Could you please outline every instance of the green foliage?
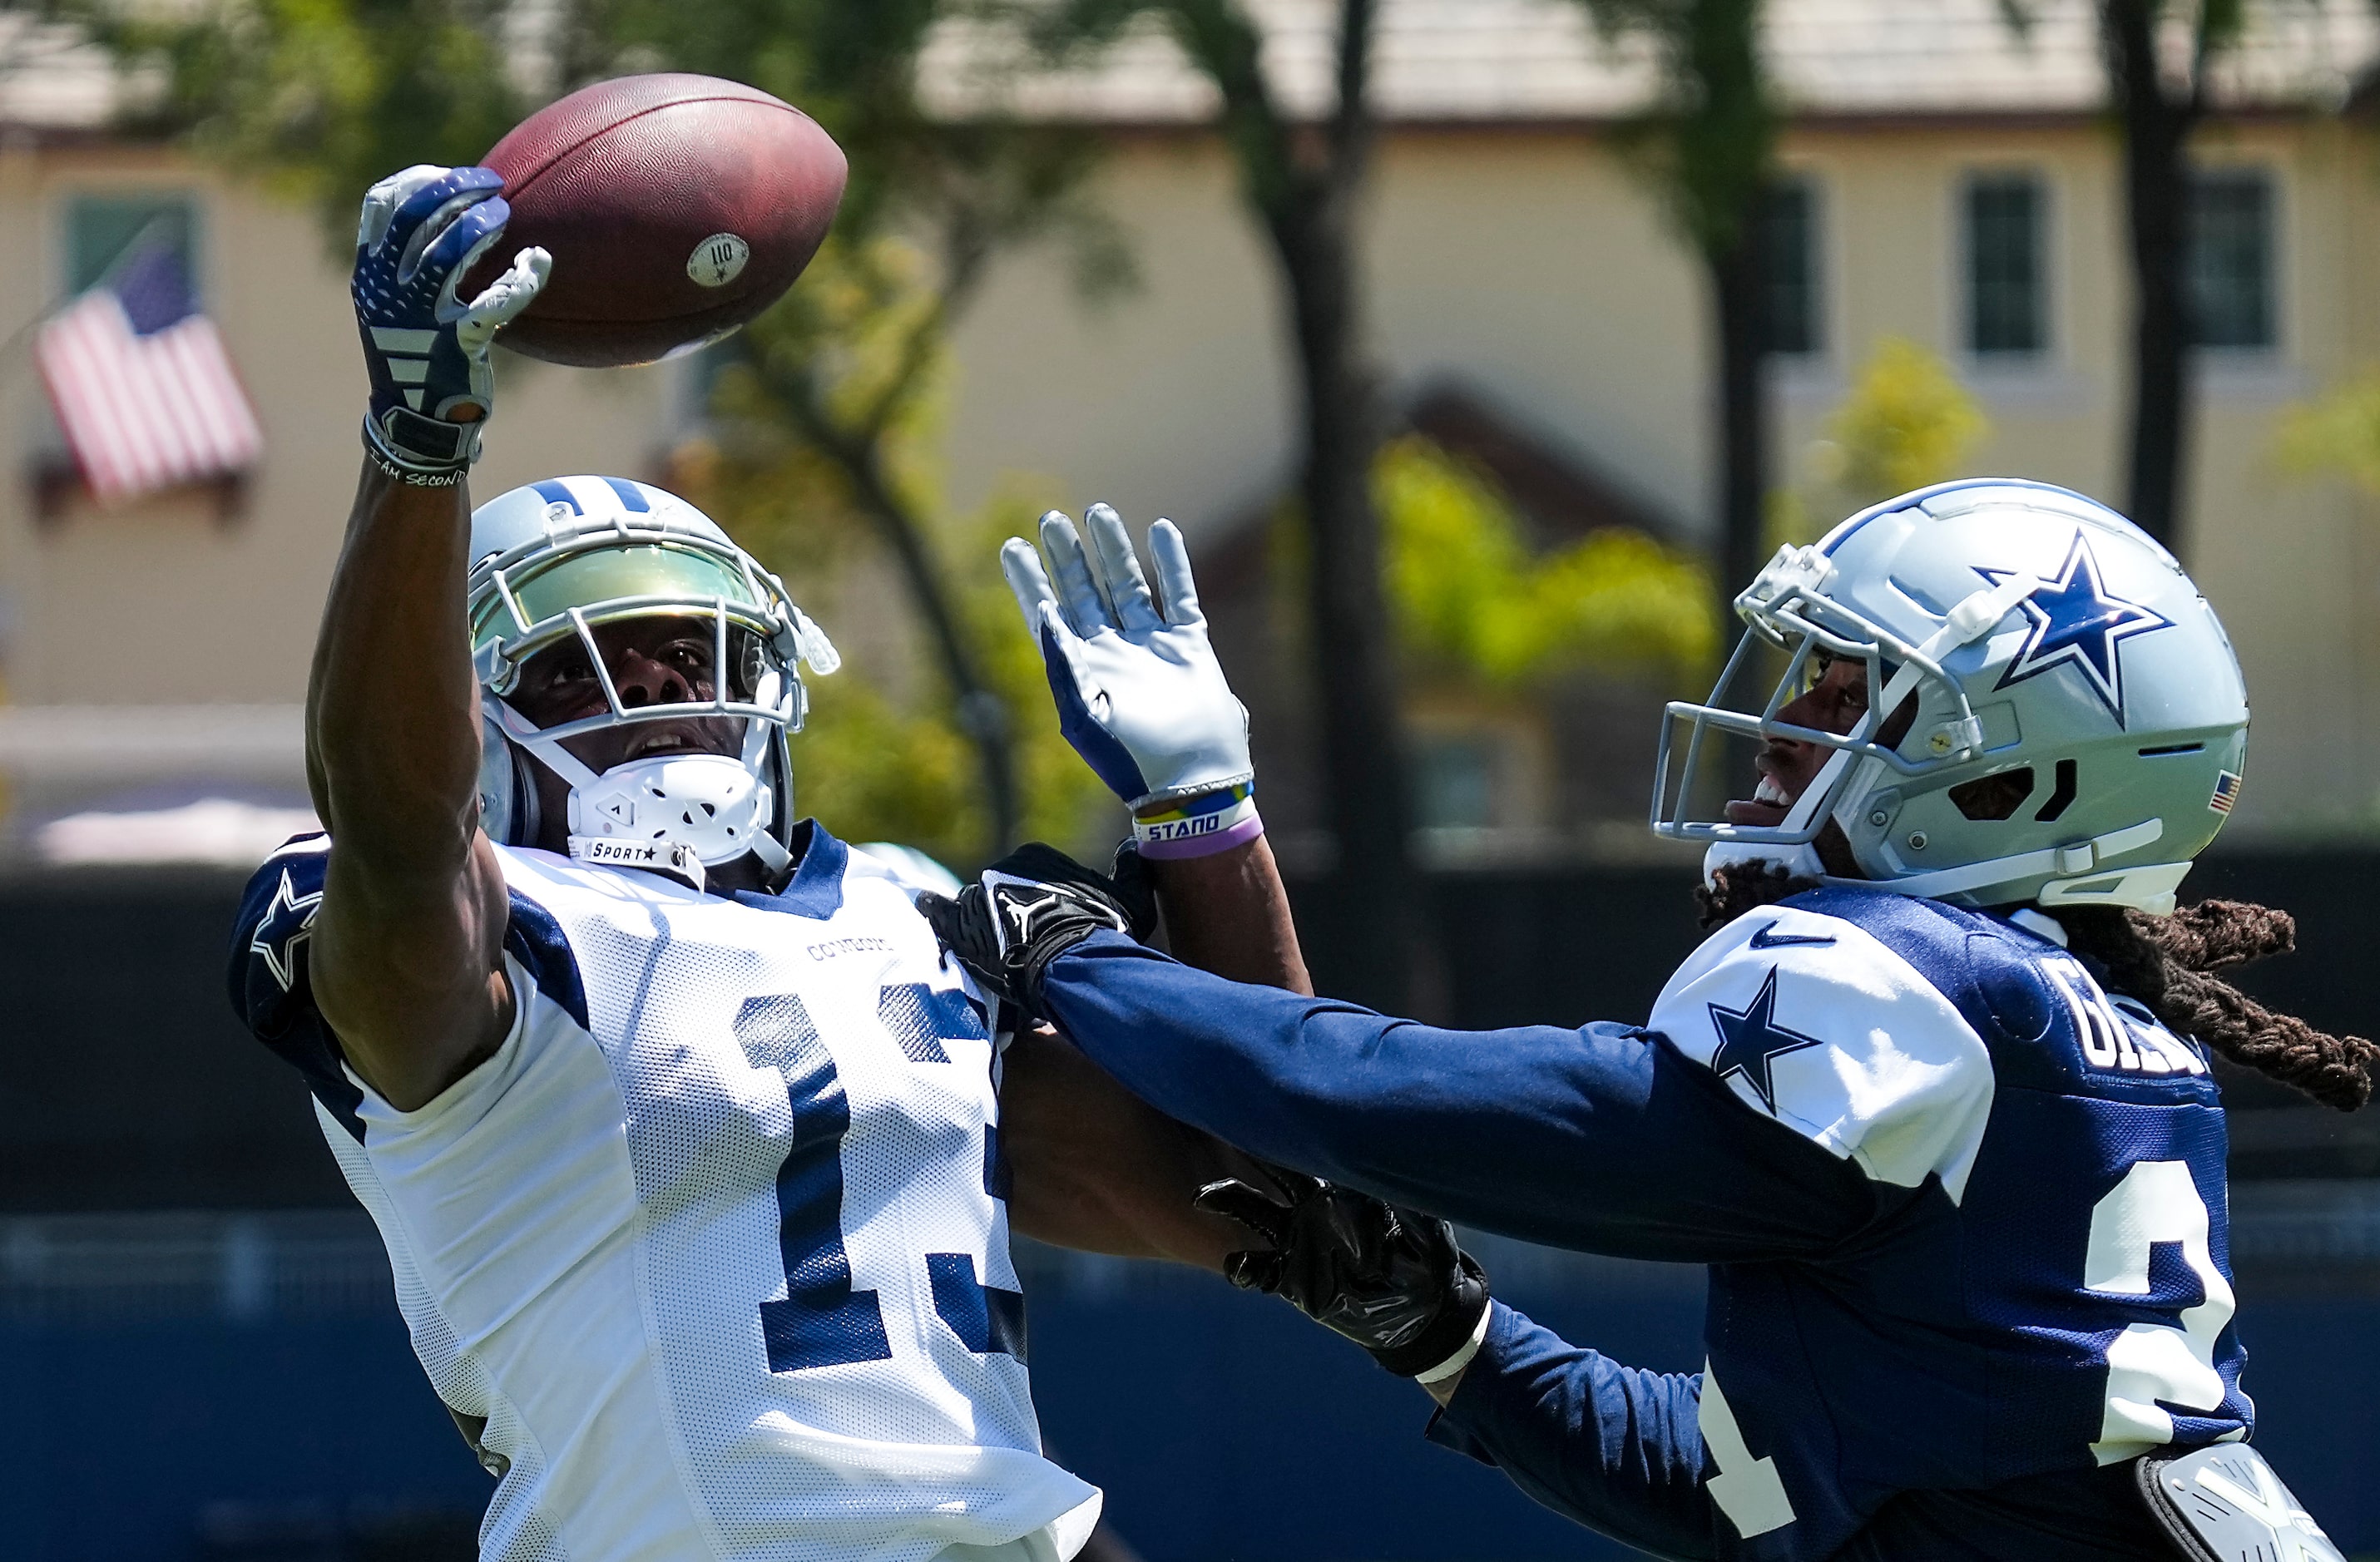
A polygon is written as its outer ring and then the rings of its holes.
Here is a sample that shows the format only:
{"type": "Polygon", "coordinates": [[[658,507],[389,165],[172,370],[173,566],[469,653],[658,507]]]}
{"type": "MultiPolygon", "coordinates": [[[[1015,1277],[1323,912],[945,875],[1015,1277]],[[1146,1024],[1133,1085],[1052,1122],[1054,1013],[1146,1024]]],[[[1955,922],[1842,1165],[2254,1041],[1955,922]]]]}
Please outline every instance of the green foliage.
{"type": "Polygon", "coordinates": [[[1853,509],[1956,476],[1974,445],[1990,433],[1990,424],[1974,400],[1940,357],[1907,338],[1889,336],[1879,339],[1846,400],[1828,418],[1828,432],[1833,453],[1829,478],[1853,509]]]}
{"type": "Polygon", "coordinates": [[[2283,411],[2277,429],[2274,455],[2283,470],[2299,477],[2329,474],[2344,476],[2369,493],[2380,494],[2380,368],[2371,368],[2349,379],[2313,401],[2296,404],[2283,411]]]}
{"type": "Polygon", "coordinates": [[[964,0],[203,0],[161,7],[143,0],[50,0],[51,8],[81,20],[127,65],[163,81],[155,127],[185,132],[197,149],[315,208],[334,254],[352,244],[357,200],[371,182],[412,163],[470,163],[533,107],[585,82],[632,72],[682,68],[744,81],[800,105],[832,133],[849,159],[850,185],[831,242],[784,303],[727,346],[717,394],[722,438],[679,463],[714,515],[780,569],[821,581],[865,549],[884,548],[898,563],[941,681],[906,704],[853,676],[821,683],[817,729],[804,739],[808,793],[845,832],[913,839],[959,861],[1000,846],[1017,820],[986,804],[1021,767],[1036,824],[1062,829],[1087,780],[1078,762],[1052,763],[1047,719],[1011,720],[1018,750],[1006,756],[982,708],[989,698],[1017,713],[1040,679],[1019,680],[984,598],[1005,600],[978,522],[950,515],[931,478],[945,336],[999,250],[1042,239],[1062,245],[1088,295],[1129,283],[1129,255],[1087,190],[1099,143],[1085,129],[1015,125],[994,115],[937,122],[917,100],[917,56],[933,28],[964,0]],[[958,722],[953,689],[980,684],[975,721],[958,722]],[[973,781],[957,758],[977,749],[973,781]]]}
{"type": "Polygon", "coordinates": [[[412,163],[471,163],[537,105],[592,79],[640,71],[683,68],[748,83],[798,104],[832,133],[850,159],[850,183],[835,231],[860,238],[921,223],[962,262],[1019,239],[1050,236],[1065,243],[1083,285],[1095,292],[1130,282],[1129,256],[1101,211],[1082,194],[1099,149],[1083,129],[1020,126],[992,117],[953,124],[932,121],[915,100],[915,57],[934,24],[961,0],[708,0],[698,6],[673,0],[206,0],[166,7],[121,0],[50,0],[52,9],[86,26],[128,67],[153,73],[163,91],[146,114],[153,128],[184,133],[197,150],[316,210],[334,253],[351,245],[356,204],[370,183],[412,163]]]}
{"type": "Polygon", "coordinates": [[[1504,690],[1572,669],[1686,673],[1706,666],[1718,645],[1707,574],[1701,564],[1632,529],[1607,527],[1543,558],[1530,554],[1509,501],[1486,474],[1456,460],[1425,439],[1410,436],[1384,446],[1374,465],[1375,499],[1384,525],[1389,594],[1405,651],[1424,664],[1504,690]]]}
{"type": "Polygon", "coordinates": [[[1845,400],[1828,418],[1825,437],[1813,449],[1815,487],[1806,494],[1782,490],[1771,495],[1768,521],[1773,541],[1810,541],[1840,517],[1890,497],[1960,475],[1973,448],[1991,432],[1987,418],[1941,358],[1912,341],[1889,335],[1879,340],[1845,400]]]}

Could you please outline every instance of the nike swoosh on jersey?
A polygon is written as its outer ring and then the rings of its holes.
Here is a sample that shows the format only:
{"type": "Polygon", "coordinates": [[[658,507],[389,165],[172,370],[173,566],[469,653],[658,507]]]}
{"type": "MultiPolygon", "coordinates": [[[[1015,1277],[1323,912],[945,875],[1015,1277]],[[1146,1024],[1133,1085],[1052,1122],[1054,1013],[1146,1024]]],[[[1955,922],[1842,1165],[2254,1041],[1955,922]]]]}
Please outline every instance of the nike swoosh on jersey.
{"type": "Polygon", "coordinates": [[[1762,950],[1791,946],[1829,946],[1837,942],[1833,936],[1776,934],[1777,922],[1773,920],[1756,930],[1749,941],[1749,948],[1762,950]]]}

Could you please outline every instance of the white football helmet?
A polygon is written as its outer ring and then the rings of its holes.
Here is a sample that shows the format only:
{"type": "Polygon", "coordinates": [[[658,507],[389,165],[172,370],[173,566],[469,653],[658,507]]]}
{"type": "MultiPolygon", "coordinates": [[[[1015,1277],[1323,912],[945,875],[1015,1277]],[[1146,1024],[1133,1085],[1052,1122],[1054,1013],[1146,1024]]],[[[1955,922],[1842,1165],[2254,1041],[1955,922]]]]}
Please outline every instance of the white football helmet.
{"type": "Polygon", "coordinates": [[[1867,883],[1903,893],[1973,905],[2102,903],[2169,913],[2180,879],[2226,819],[2241,786],[2248,713],[2240,668],[2216,614],[2169,552],[2114,511],[2070,490],[2018,479],[1976,478],[1927,487],[1858,513],[1813,546],[1784,548],[1734,604],[1749,627],[1707,703],[1668,706],[1652,808],[1657,833],[1720,846],[1728,854],[1797,860],[1829,821],[1840,827],[1867,883]],[[1834,751],[1780,824],[1760,828],[1687,817],[1713,791],[1701,773],[1734,748],[1729,738],[1791,737],[1834,751]],[[1871,708],[1852,733],[1837,736],[1779,720],[1825,658],[1865,662],[1871,708]],[[1913,697],[1914,719],[1888,747],[1879,734],[1913,697]],[[1759,705],[1775,650],[1785,653],[1786,670],[1759,705]],[[1753,694],[1730,707],[1740,680],[1753,694]]]}
{"type": "Polygon", "coordinates": [[[538,797],[523,756],[532,757],[569,783],[568,845],[576,858],[673,872],[700,886],[704,870],[753,854],[773,873],[789,864],[794,791],[785,735],[802,726],[808,703],[799,668],[830,674],[840,663],[831,642],[771,575],[695,507],[658,488],[618,478],[568,476],[516,488],[479,507],[472,515],[468,617],[485,721],[480,793],[482,829],[504,844],[530,845],[540,829],[538,797]],[[714,696],[710,701],[625,707],[604,664],[593,630],[621,619],[659,615],[710,621],[713,631],[714,696]],[[630,761],[598,775],[561,745],[578,733],[625,723],[715,716],[745,719],[746,735],[738,756],[668,754],[630,761]],[[599,715],[541,730],[506,702],[525,663],[571,636],[583,642],[611,708],[599,715]]]}

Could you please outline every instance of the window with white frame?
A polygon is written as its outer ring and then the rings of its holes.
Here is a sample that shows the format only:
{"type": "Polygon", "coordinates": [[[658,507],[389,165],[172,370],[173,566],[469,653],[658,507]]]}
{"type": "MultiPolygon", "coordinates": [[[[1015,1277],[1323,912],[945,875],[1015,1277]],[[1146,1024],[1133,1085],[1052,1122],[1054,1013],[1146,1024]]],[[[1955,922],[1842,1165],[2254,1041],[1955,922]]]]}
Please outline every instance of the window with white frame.
{"type": "Polygon", "coordinates": [[[1980,174],[1970,178],[1964,190],[1963,213],[1966,281],[1966,347],[1978,358],[2015,357],[2044,353],[2048,345],[2048,307],[2046,268],[2046,192],[2041,176],[2029,171],[1980,174]]]}
{"type": "Polygon", "coordinates": [[[1821,204],[1816,181],[1806,175],[1788,175],[1774,183],[1767,193],[1765,211],[1766,327],[1767,350],[1778,355],[1809,356],[1825,350],[1823,296],[1821,204]]]}
{"type": "Polygon", "coordinates": [[[2235,168],[2199,172],[2192,180],[2189,216],[2187,280],[2193,341],[2198,346],[2241,349],[2268,348],[2276,345],[2274,227],[2275,200],[2272,176],[2265,169],[2235,168]]]}

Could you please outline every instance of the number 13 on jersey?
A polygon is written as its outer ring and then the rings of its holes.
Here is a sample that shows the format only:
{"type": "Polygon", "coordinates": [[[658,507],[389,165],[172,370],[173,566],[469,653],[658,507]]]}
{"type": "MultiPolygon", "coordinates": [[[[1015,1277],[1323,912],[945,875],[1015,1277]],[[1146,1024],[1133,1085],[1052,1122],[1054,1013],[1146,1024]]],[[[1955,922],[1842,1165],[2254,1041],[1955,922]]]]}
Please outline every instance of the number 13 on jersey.
{"type": "MultiPolygon", "coordinates": [[[[782,1072],[793,1115],[792,1144],[776,1181],[781,1251],[788,1295],[759,1304],[762,1331],[771,1372],[783,1373],[892,1358],[878,1292],[856,1289],[842,1224],[845,1187],[842,1152],[851,1122],[848,1102],[831,1055],[798,996],[788,994],[747,999],[735,1023],[736,1038],[754,1065],[782,1072]]],[[[925,1253],[934,1311],[971,1352],[1025,1356],[1023,1296],[982,1283],[976,1255],[961,1253],[925,1253]]],[[[915,1067],[953,1067],[941,1041],[990,1039],[965,995],[907,983],[880,990],[878,1018],[915,1067]]],[[[995,1127],[986,1126],[982,1160],[985,1193],[997,1200],[1006,1195],[995,1127]]]]}

